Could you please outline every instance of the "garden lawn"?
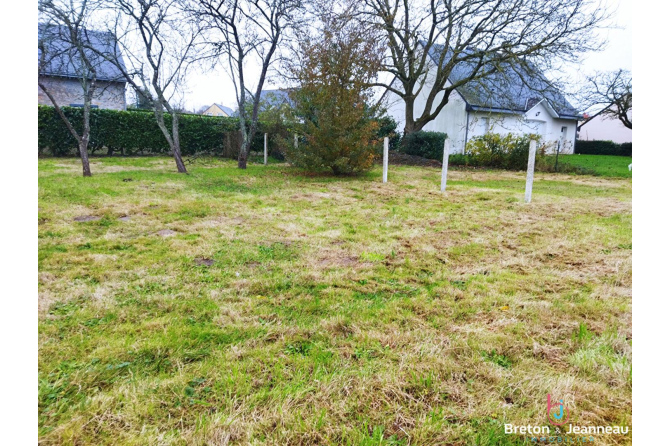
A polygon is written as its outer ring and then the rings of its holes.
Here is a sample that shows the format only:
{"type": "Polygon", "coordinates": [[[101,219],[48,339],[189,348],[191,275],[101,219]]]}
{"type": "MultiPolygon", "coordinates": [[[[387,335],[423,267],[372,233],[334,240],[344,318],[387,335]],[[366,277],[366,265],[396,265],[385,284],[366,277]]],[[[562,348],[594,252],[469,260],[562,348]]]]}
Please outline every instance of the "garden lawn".
{"type": "MultiPolygon", "coordinates": [[[[589,155],[578,154],[574,155],[559,155],[559,162],[562,163],[580,167],[592,172],[598,176],[632,178],[632,172],[628,167],[632,162],[632,157],[604,155],[589,155]]],[[[552,158],[550,155],[548,158],[552,158]]]]}
{"type": "MultiPolygon", "coordinates": [[[[39,432],[41,444],[232,444],[469,445],[530,444],[531,436],[504,434],[504,423],[547,426],[546,398],[563,399],[575,425],[631,425],[631,179],[537,173],[532,204],[523,204],[525,173],[450,171],[447,193],[439,193],[440,172],[437,168],[391,166],[388,184],[382,184],[379,168],[362,177],[307,176],[283,164],[253,165],[243,172],[232,161],[212,160],[188,166],[190,175],[178,175],[170,158],[93,158],[93,177],[83,179],[78,159],[39,160],[39,432]]],[[[596,438],[599,445],[630,444],[630,436],[604,435],[596,438]]]]}

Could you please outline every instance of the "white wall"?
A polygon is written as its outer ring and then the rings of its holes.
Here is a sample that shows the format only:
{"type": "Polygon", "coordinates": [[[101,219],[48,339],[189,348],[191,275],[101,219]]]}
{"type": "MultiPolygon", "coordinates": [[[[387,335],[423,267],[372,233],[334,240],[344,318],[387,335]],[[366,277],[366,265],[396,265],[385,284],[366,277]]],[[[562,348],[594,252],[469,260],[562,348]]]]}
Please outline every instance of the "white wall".
{"type": "Polygon", "coordinates": [[[468,132],[468,140],[474,137],[483,135],[487,132],[503,134],[510,133],[520,135],[532,133],[540,135],[547,146],[547,152],[555,152],[558,141],[562,140],[563,133],[565,137],[565,146],[561,148],[561,153],[570,154],[574,152],[575,133],[577,122],[573,120],[566,120],[553,117],[548,109],[542,104],[538,104],[523,115],[519,114],[472,111],[470,113],[468,132]],[[561,133],[562,127],[566,127],[565,132],[561,133]]]}
{"type": "Polygon", "coordinates": [[[597,116],[587,123],[580,129],[578,138],[581,140],[610,140],[616,143],[632,142],[632,130],[627,128],[617,119],[611,119],[601,115],[597,116]]]}
{"type": "MultiPolygon", "coordinates": [[[[450,96],[449,101],[434,120],[425,125],[423,130],[447,133],[451,141],[451,153],[463,153],[465,145],[466,125],[467,118],[465,110],[466,103],[456,91],[453,91],[450,96]]],[[[394,118],[398,123],[398,132],[402,133],[405,125],[405,104],[403,100],[393,93],[387,93],[388,103],[388,114],[394,118]]],[[[414,109],[414,114],[415,118],[421,115],[427,103],[427,97],[429,93],[429,88],[425,88],[420,91],[415,100],[414,109]]],[[[441,101],[444,94],[440,91],[433,102],[433,112],[441,101]]],[[[435,71],[433,66],[428,75],[426,85],[432,85],[434,77],[435,71]]]]}

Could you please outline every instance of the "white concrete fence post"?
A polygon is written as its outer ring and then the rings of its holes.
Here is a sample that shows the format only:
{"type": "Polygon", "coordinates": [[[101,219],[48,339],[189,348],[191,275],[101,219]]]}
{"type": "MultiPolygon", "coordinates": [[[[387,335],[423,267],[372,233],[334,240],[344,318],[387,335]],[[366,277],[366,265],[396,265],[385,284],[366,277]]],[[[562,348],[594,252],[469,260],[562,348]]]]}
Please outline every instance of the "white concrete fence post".
{"type": "Polygon", "coordinates": [[[296,134],[294,134],[294,148],[297,149],[298,147],[298,135],[296,134]]]}
{"type": "Polygon", "coordinates": [[[534,175],[535,159],[537,142],[535,140],[531,140],[530,142],[528,162],[526,183],[525,196],[525,202],[530,204],[531,200],[534,175]]]}
{"type": "Polygon", "coordinates": [[[450,146],[449,140],[450,139],[446,138],[444,144],[443,161],[442,165],[441,186],[441,192],[445,192],[446,188],[447,179],[448,165],[450,146]]]}
{"type": "Polygon", "coordinates": [[[387,183],[388,170],[389,140],[388,136],[384,138],[383,159],[383,183],[387,183]]]}
{"type": "Polygon", "coordinates": [[[267,165],[268,149],[267,136],[268,136],[266,132],[264,135],[264,164],[267,165]]]}

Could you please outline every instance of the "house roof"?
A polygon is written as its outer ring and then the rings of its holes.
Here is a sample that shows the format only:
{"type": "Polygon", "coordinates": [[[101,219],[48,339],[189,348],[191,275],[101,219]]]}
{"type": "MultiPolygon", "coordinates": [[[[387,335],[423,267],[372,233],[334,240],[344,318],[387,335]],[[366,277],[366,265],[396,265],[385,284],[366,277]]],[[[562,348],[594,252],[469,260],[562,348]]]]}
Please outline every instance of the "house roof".
{"type": "Polygon", "coordinates": [[[217,106],[220,109],[229,116],[232,116],[234,112],[231,108],[224,106],[220,104],[214,103],[213,105],[217,106]]]}
{"type": "MultiPolygon", "coordinates": [[[[80,78],[85,72],[85,67],[77,50],[73,47],[67,27],[60,25],[38,24],[38,62],[44,59],[44,64],[41,68],[40,74],[48,76],[54,76],[72,78],[80,78]],[[45,54],[41,54],[44,48],[45,54]]],[[[97,79],[100,80],[125,83],[125,79],[120,69],[113,63],[101,56],[98,52],[113,57],[118,56],[122,67],[125,71],[125,66],[117,43],[112,33],[89,30],[82,28],[81,32],[89,45],[97,51],[85,48],[84,53],[96,69],[97,79]]]]}
{"type": "MultiPolygon", "coordinates": [[[[482,111],[524,113],[543,100],[555,111],[560,118],[571,119],[580,119],[581,115],[577,111],[565,98],[559,90],[551,84],[537,68],[531,65],[529,70],[526,66],[530,63],[520,64],[511,62],[502,65],[496,73],[468,83],[456,89],[465,100],[471,109],[482,111]]],[[[459,62],[454,67],[449,76],[449,80],[452,84],[469,77],[475,68],[474,62],[459,62]]],[[[440,45],[432,45],[429,55],[436,65],[439,60],[439,55],[444,47],[440,45]]]]}
{"type": "Polygon", "coordinates": [[[260,96],[260,100],[267,103],[270,107],[279,106],[285,103],[290,105],[294,104],[293,103],[289,96],[288,91],[277,89],[272,90],[262,90],[260,96]]]}

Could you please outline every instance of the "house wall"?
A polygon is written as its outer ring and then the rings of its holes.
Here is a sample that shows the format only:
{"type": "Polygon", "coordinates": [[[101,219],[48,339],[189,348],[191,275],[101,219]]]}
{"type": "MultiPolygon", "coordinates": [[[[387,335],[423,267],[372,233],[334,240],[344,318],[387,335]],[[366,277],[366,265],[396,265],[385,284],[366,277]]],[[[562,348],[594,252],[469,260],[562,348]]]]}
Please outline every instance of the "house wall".
{"type": "Polygon", "coordinates": [[[540,103],[523,114],[501,113],[474,111],[470,112],[468,132],[468,139],[482,135],[487,132],[503,134],[510,133],[520,135],[533,133],[541,136],[543,141],[547,146],[547,152],[554,153],[560,141],[565,137],[565,143],[560,149],[561,153],[574,154],[575,134],[577,121],[557,118],[554,117],[544,103],[540,103]],[[566,126],[566,132],[560,131],[566,126]]]}
{"type": "MultiPolygon", "coordinates": [[[[68,106],[72,104],[83,104],[83,92],[79,80],[75,79],[48,77],[40,76],[39,81],[45,85],[47,89],[54,97],[59,106],[68,106]]],[[[126,110],[125,87],[125,83],[114,82],[114,83],[99,81],[97,83],[97,92],[91,103],[101,108],[120,110],[126,110]]],[[[43,105],[54,105],[46,94],[38,86],[38,104],[43,105]]]]}
{"type": "Polygon", "coordinates": [[[202,115],[211,116],[221,116],[225,117],[230,116],[227,114],[217,106],[216,105],[212,105],[206,110],[202,113],[202,115]]]}
{"type": "MultiPolygon", "coordinates": [[[[450,96],[449,101],[435,119],[424,126],[423,130],[447,133],[451,142],[450,147],[450,153],[463,153],[465,143],[467,120],[467,116],[465,111],[466,103],[456,91],[453,91],[450,96]]],[[[405,123],[405,103],[401,98],[392,93],[387,93],[387,113],[399,123],[397,131],[402,135],[405,123]]],[[[423,88],[418,94],[414,106],[414,116],[417,117],[421,114],[427,104],[428,88],[423,88]]],[[[434,78],[435,70],[433,66],[429,72],[426,85],[431,85],[434,78]]],[[[436,97],[433,103],[433,111],[442,99],[444,93],[440,92],[436,97]]]]}
{"type": "Polygon", "coordinates": [[[578,140],[609,140],[618,143],[632,142],[632,130],[627,128],[617,119],[613,119],[599,115],[594,118],[583,126],[579,131],[578,140]]]}
{"type": "MultiPolygon", "coordinates": [[[[574,146],[576,133],[577,121],[554,118],[544,104],[540,103],[524,114],[499,113],[472,111],[466,112],[466,103],[457,91],[453,91],[450,96],[449,101],[435,119],[424,126],[423,130],[447,133],[451,141],[451,153],[464,153],[467,140],[488,132],[505,134],[510,133],[518,134],[537,133],[542,135],[544,141],[549,144],[548,152],[556,151],[557,143],[561,138],[561,127],[567,127],[565,139],[565,147],[561,148],[562,153],[574,154],[574,146]]],[[[388,113],[399,123],[398,130],[401,134],[405,123],[405,115],[404,102],[396,95],[388,92],[388,113]]],[[[426,106],[429,88],[424,88],[419,93],[415,101],[414,116],[418,117],[426,106]]],[[[430,86],[434,78],[435,66],[429,72],[425,85],[430,86]]],[[[434,102],[433,111],[441,100],[443,93],[439,93],[434,102]]]]}

